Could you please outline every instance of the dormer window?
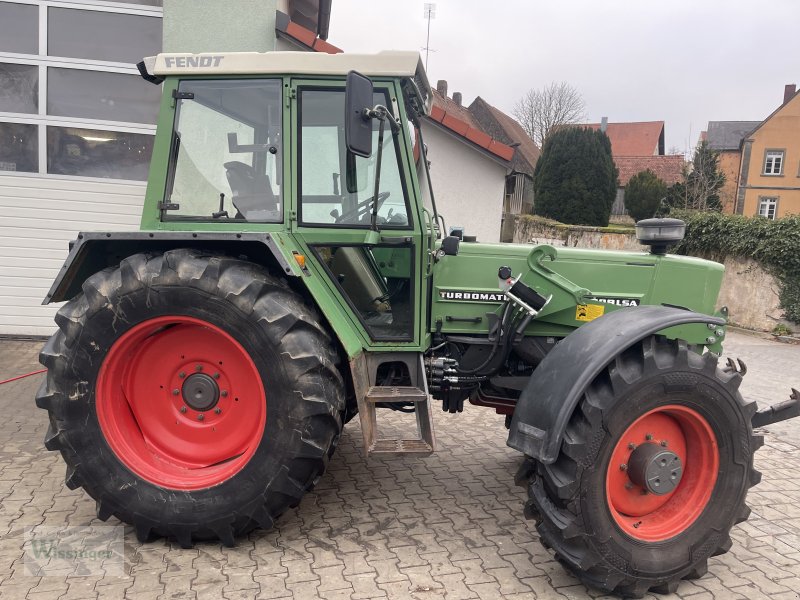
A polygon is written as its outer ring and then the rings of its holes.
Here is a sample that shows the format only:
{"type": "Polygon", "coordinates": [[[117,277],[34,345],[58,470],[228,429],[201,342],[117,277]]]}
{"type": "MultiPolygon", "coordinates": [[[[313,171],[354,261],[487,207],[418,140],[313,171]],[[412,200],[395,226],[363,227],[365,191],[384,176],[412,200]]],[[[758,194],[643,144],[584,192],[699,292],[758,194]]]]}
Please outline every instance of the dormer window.
{"type": "Polygon", "coordinates": [[[765,154],[764,170],[763,175],[782,175],[784,158],[784,150],[767,150],[765,154]]]}

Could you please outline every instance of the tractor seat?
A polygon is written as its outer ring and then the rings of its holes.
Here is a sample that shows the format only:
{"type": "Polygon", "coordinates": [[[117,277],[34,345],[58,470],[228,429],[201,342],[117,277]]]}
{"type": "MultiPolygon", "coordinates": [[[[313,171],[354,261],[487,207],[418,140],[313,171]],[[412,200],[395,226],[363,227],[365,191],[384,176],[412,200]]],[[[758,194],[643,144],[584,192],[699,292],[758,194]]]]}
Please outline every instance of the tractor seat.
{"type": "Polygon", "coordinates": [[[257,173],[253,167],[239,161],[231,161],[224,164],[227,179],[231,189],[232,195],[231,199],[234,206],[244,219],[250,221],[271,221],[280,220],[280,215],[278,209],[278,197],[273,193],[269,176],[257,173]]]}

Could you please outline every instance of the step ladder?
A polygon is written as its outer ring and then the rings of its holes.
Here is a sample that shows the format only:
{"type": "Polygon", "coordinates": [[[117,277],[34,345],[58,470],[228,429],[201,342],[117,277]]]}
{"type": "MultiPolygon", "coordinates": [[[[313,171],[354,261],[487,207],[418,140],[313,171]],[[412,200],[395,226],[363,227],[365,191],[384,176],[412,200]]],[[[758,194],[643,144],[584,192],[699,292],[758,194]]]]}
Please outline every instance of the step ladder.
{"type": "MultiPolygon", "coordinates": [[[[365,450],[369,456],[403,455],[412,456],[428,456],[435,451],[435,439],[432,421],[432,403],[427,390],[427,384],[423,382],[425,388],[400,386],[366,386],[362,377],[361,381],[354,386],[356,392],[365,450]],[[414,404],[417,429],[417,437],[410,439],[389,439],[380,437],[377,423],[378,403],[402,403],[414,404]]],[[[354,366],[354,375],[362,369],[354,366]]],[[[389,408],[380,408],[381,412],[389,412],[389,408]]]]}

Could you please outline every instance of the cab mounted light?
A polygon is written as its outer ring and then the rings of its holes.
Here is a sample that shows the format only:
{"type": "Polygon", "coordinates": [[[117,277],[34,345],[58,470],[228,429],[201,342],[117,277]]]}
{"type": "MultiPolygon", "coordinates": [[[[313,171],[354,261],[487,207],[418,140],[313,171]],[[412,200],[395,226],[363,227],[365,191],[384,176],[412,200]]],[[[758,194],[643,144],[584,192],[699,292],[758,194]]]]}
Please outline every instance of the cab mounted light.
{"type": "Polygon", "coordinates": [[[651,247],[651,253],[657,255],[665,255],[668,247],[681,241],[684,237],[686,225],[684,221],[678,219],[666,218],[654,218],[638,221],[635,226],[636,236],[640,243],[651,247]]]}

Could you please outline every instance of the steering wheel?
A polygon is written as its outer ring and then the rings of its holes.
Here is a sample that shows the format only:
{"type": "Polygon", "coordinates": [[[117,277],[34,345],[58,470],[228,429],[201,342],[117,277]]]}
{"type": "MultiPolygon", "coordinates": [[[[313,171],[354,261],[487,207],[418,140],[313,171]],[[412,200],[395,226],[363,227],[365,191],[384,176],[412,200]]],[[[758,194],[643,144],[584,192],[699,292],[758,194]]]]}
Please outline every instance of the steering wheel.
{"type": "MultiPolygon", "coordinates": [[[[359,223],[370,211],[374,196],[372,196],[360,202],[354,207],[336,218],[334,222],[337,223],[359,223]],[[355,216],[355,220],[351,219],[355,216]]],[[[376,201],[376,212],[380,209],[385,200],[390,196],[390,191],[378,193],[376,201]]]]}

